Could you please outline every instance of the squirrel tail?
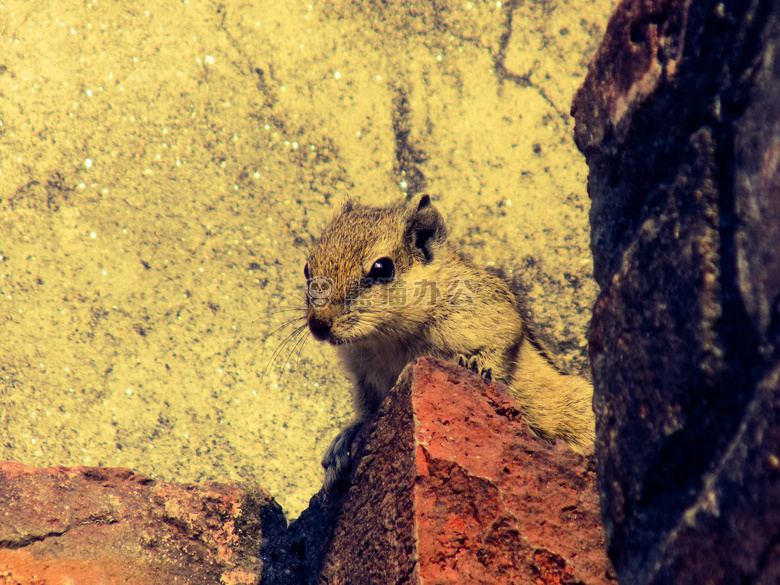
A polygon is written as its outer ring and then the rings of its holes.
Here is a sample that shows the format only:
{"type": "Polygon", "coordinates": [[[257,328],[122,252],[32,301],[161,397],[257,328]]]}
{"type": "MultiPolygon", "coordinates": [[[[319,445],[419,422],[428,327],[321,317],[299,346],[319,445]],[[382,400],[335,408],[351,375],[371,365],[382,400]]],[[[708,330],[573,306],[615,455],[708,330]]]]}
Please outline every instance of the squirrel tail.
{"type": "Polygon", "coordinates": [[[551,442],[557,439],[562,439],[575,451],[582,453],[595,442],[595,418],[592,407],[593,386],[582,377],[563,373],[552,364],[547,356],[542,354],[534,345],[526,340],[521,347],[516,371],[510,387],[511,392],[520,405],[523,418],[528,426],[540,437],[551,442]]]}

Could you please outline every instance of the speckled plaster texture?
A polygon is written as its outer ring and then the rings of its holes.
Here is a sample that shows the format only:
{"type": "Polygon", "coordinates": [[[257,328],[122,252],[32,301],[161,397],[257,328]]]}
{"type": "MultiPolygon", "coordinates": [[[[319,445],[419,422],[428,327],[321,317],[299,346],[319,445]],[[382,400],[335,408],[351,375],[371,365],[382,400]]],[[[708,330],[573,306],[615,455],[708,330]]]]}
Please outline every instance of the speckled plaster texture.
{"type": "Polygon", "coordinates": [[[321,483],[320,456],[340,426],[349,420],[348,382],[328,348],[302,336],[284,344],[301,314],[304,252],[347,196],[383,204],[424,189],[432,194],[447,220],[454,243],[481,264],[501,266],[528,296],[536,323],[568,369],[587,370],[585,333],[596,292],[588,243],[586,165],[573,145],[569,106],[616,2],[612,0],[553,0],[514,2],[213,2],[13,1],[0,3],[0,331],[0,458],[35,466],[96,465],[128,467],[167,481],[253,480],[268,488],[294,518],[321,483]]]}

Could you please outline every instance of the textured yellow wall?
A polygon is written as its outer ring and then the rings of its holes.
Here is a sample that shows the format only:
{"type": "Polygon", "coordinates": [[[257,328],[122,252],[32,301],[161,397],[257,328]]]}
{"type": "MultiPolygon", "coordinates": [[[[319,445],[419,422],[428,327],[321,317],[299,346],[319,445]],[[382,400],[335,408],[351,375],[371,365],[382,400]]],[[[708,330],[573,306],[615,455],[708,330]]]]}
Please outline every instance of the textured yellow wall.
{"type": "Polygon", "coordinates": [[[585,334],[595,294],[588,243],[586,165],[573,144],[569,105],[615,5],[613,0],[490,2],[146,2],[30,2],[20,0],[0,3],[0,457],[33,465],[122,465],[169,480],[194,481],[235,479],[255,481],[269,489],[292,517],[297,515],[320,485],[319,458],[338,428],[349,420],[348,383],[328,349],[312,341],[280,347],[292,324],[265,339],[302,307],[303,259],[308,246],[347,195],[378,204],[403,198],[404,192],[424,186],[447,218],[452,240],[481,264],[494,264],[523,279],[537,322],[570,369],[586,368],[585,334]],[[408,131],[405,167],[396,163],[396,135],[408,131]]]}

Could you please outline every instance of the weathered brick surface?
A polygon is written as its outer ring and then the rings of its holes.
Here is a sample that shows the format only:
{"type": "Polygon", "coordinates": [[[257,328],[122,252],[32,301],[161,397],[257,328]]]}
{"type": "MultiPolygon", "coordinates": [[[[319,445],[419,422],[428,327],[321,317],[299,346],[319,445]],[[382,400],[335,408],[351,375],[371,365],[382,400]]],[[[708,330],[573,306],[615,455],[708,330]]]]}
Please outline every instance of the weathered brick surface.
{"type": "Polygon", "coordinates": [[[235,485],[214,483],[191,485],[157,482],[126,469],[88,467],[35,469],[16,463],[0,463],[0,582],[4,585],[50,585],[191,583],[252,584],[260,582],[263,566],[261,558],[263,537],[275,537],[286,524],[279,507],[262,489],[246,490],[235,485]]]}
{"type": "Polygon", "coordinates": [[[561,446],[552,446],[537,439],[526,428],[515,403],[505,390],[451,364],[423,359],[408,367],[374,423],[342,508],[320,580],[324,583],[605,583],[610,580],[598,507],[592,457],[582,457],[561,446]]]}

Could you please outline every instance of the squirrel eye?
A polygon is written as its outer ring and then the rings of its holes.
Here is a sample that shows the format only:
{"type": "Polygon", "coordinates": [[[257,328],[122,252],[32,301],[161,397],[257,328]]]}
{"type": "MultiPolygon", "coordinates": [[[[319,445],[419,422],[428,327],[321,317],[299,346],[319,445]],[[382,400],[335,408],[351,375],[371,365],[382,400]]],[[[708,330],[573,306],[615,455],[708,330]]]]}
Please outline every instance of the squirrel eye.
{"type": "Polygon", "coordinates": [[[375,281],[380,280],[392,280],[395,274],[394,262],[389,258],[381,258],[374,262],[367,276],[370,279],[375,281]]]}
{"type": "Polygon", "coordinates": [[[304,276],[306,280],[309,280],[309,272],[308,263],[306,263],[303,270],[304,276]]]}

